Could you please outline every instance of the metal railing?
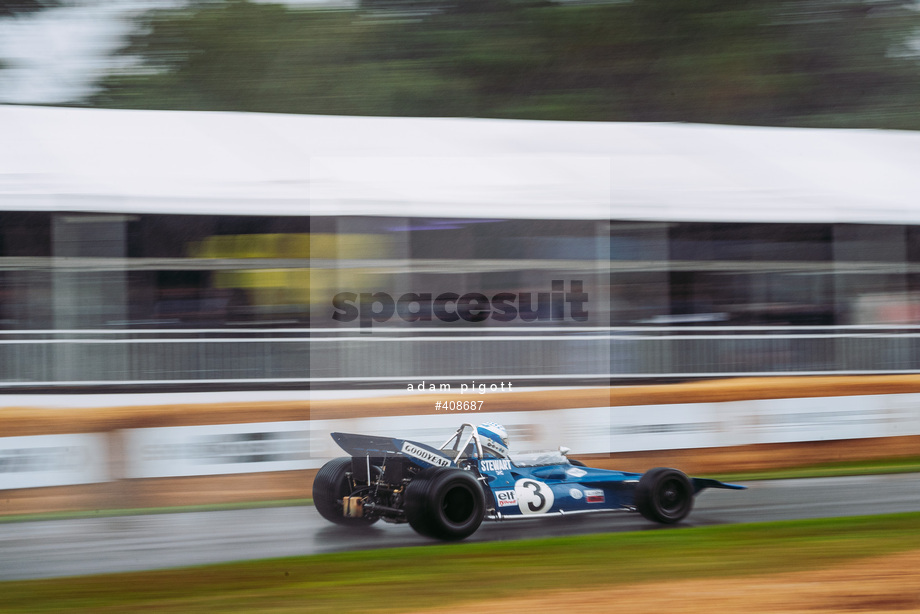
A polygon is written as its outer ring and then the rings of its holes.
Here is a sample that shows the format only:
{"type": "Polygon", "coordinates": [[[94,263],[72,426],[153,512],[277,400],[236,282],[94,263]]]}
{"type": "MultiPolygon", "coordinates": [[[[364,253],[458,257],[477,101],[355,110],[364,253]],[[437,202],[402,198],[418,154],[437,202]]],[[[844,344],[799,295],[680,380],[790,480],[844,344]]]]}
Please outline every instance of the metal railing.
{"type": "Polygon", "coordinates": [[[587,380],[794,374],[855,374],[920,372],[920,326],[845,326],[785,327],[671,326],[604,328],[593,327],[411,328],[339,329],[58,330],[10,331],[0,332],[0,387],[129,384],[251,384],[300,383],[307,385],[346,386],[356,382],[416,383],[422,380],[540,380],[561,382],[587,380]]]}

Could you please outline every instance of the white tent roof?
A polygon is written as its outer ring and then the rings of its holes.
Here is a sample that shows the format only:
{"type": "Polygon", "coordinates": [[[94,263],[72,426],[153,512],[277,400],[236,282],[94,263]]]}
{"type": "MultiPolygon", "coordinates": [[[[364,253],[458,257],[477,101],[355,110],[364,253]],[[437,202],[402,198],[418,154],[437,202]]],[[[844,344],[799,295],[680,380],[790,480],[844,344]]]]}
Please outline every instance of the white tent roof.
{"type": "Polygon", "coordinates": [[[365,215],[494,218],[902,223],[920,225],[920,133],[894,131],[797,129],[671,124],[644,124],[502,120],[300,116],[273,114],[104,110],[0,105],[0,210],[289,215],[365,215]]]}

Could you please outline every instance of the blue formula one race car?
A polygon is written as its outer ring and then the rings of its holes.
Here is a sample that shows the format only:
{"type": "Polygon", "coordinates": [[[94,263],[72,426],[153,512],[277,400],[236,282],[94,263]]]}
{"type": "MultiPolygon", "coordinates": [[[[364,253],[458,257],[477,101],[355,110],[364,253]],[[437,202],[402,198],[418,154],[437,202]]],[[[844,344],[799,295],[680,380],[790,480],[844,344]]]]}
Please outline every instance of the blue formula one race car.
{"type": "Polygon", "coordinates": [[[332,432],[334,441],[351,456],[331,460],[319,470],[313,485],[313,498],[316,509],[325,519],[341,525],[362,526],[381,520],[408,524],[421,535],[444,540],[460,540],[474,533],[484,520],[493,521],[615,511],[637,512],[649,520],[666,524],[678,523],[690,513],[695,495],[707,488],[741,489],[745,487],[702,478],[689,478],[677,469],[657,468],[642,474],[592,468],[566,457],[567,450],[510,457],[505,429],[495,422],[478,425],[464,424],[439,449],[417,442],[396,438],[332,432]]]}

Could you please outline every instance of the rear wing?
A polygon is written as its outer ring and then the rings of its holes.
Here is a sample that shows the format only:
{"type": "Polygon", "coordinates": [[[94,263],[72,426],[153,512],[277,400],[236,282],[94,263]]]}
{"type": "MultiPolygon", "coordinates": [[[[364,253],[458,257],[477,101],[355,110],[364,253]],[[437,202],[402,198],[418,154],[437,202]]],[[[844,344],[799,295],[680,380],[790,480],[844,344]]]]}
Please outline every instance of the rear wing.
{"type": "Polygon", "coordinates": [[[414,463],[422,467],[442,467],[455,466],[454,462],[441,451],[425,444],[396,438],[336,432],[331,434],[333,439],[345,452],[354,457],[389,457],[399,455],[406,456],[414,463]]]}
{"type": "Polygon", "coordinates": [[[335,432],[330,435],[345,452],[354,457],[386,457],[401,455],[408,457],[416,464],[423,467],[439,467],[456,466],[460,460],[474,454],[481,459],[485,457],[483,444],[475,426],[470,423],[464,423],[456,431],[439,449],[418,442],[391,437],[335,432]]]}

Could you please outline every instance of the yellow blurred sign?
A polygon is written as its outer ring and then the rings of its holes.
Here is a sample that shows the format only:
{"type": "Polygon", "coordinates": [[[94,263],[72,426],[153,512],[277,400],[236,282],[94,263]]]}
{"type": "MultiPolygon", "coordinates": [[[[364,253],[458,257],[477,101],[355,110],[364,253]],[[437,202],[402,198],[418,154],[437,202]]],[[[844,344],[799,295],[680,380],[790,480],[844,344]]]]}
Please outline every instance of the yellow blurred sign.
{"type": "MultiPolygon", "coordinates": [[[[272,233],[268,234],[214,235],[188,245],[189,256],[194,258],[227,259],[259,259],[278,260],[301,259],[341,261],[358,259],[362,260],[387,258],[391,254],[393,243],[390,237],[376,234],[292,233],[272,233]]],[[[241,289],[246,291],[253,305],[259,306],[328,303],[328,297],[341,287],[361,289],[373,287],[377,276],[365,267],[361,268],[331,266],[319,268],[301,267],[223,270],[214,272],[213,287],[224,289],[241,289]]]]}

